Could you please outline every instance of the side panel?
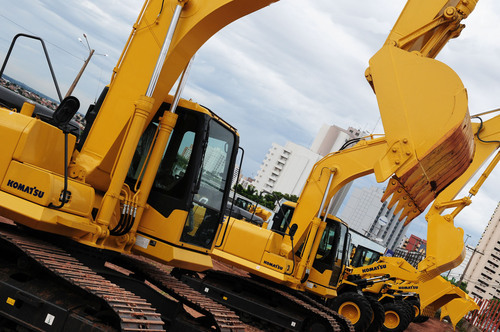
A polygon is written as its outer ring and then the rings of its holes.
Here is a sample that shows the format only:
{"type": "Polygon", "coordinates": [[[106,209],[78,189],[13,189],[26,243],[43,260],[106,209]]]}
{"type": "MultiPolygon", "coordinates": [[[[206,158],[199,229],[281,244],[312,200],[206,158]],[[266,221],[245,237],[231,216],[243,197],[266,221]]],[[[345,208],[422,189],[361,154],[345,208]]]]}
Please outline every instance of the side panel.
{"type": "Polygon", "coordinates": [[[226,239],[222,248],[221,249],[230,254],[244,258],[249,261],[257,264],[261,263],[269,238],[270,240],[271,231],[252,224],[248,222],[235,219],[230,219],[230,224],[226,235],[226,239]]]}
{"type": "MultiPolygon", "coordinates": [[[[64,186],[64,178],[58,175],[53,174],[39,168],[14,161],[11,164],[1,185],[1,190],[22,198],[47,207],[51,203],[55,205],[59,204],[60,195],[64,186]]],[[[69,179],[68,182],[68,190],[71,194],[70,199],[60,210],[81,216],[90,216],[94,200],[94,190],[89,186],[69,179]]]]}

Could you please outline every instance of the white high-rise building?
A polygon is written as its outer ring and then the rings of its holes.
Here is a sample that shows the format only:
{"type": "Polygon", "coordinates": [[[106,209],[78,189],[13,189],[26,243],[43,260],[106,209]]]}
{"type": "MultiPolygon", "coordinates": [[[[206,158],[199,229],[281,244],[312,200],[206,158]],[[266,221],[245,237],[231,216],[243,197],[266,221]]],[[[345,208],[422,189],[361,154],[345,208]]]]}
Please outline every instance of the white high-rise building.
{"type": "Polygon", "coordinates": [[[369,230],[371,238],[382,244],[387,248],[393,251],[396,249],[404,236],[409,225],[404,226],[404,221],[398,221],[402,211],[394,215],[395,205],[390,209],[387,208],[388,202],[383,202],[379,211],[369,230]]]}
{"type": "Polygon", "coordinates": [[[349,226],[365,236],[369,236],[369,230],[382,206],[381,198],[384,192],[382,188],[372,186],[368,188],[354,188],[351,193],[349,199],[346,203],[341,214],[341,217],[349,226]]]}
{"type": "Polygon", "coordinates": [[[326,125],[323,125],[320,130],[312,144],[310,149],[314,152],[324,156],[332,152],[338,151],[347,141],[355,138],[359,138],[367,134],[361,131],[361,130],[350,127],[346,130],[334,125],[330,126],[326,125]]]}
{"type": "Polygon", "coordinates": [[[341,215],[341,219],[345,221],[351,228],[379,243],[385,247],[392,250],[398,246],[405,233],[408,226],[404,227],[404,223],[397,220],[401,212],[396,215],[393,213],[396,206],[391,209],[387,209],[387,202],[380,202],[384,192],[382,188],[372,186],[368,188],[354,188],[349,199],[346,203],[341,215]]]}
{"type": "MultiPolygon", "coordinates": [[[[255,179],[254,186],[260,192],[264,191],[271,192],[275,191],[289,194],[299,196],[315,163],[330,152],[338,151],[344,144],[348,140],[362,136],[362,132],[351,127],[347,130],[334,126],[323,125],[311,146],[310,149],[288,141],[285,146],[273,143],[265,158],[255,179]]],[[[350,186],[348,185],[335,196],[330,213],[335,214],[343,200],[350,186]]]]}
{"type": "Polygon", "coordinates": [[[321,156],[304,147],[288,141],[284,147],[278,144],[273,143],[271,148],[266,155],[266,159],[262,163],[255,180],[254,186],[259,191],[271,192],[275,191],[299,196],[306,181],[315,163],[322,158],[321,156]]]}
{"type": "Polygon", "coordinates": [[[486,228],[483,233],[476,250],[473,253],[470,263],[465,272],[463,281],[467,282],[467,289],[470,295],[476,298],[489,299],[495,297],[499,299],[500,295],[500,208],[500,202],[496,208],[486,228]]]}

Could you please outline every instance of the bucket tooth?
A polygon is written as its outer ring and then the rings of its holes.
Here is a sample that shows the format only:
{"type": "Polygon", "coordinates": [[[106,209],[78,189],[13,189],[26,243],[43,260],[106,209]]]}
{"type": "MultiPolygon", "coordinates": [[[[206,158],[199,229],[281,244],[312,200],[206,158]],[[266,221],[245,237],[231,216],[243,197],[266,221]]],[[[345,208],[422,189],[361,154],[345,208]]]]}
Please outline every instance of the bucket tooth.
{"type": "Polygon", "coordinates": [[[404,226],[408,225],[411,221],[419,215],[421,214],[421,210],[420,212],[415,206],[408,206],[408,207],[401,215],[399,219],[399,221],[402,221],[406,216],[406,220],[404,222],[404,226]]]}
{"type": "MultiPolygon", "coordinates": [[[[395,209],[394,210],[394,215],[397,215],[401,210],[405,209],[407,204],[408,204],[409,197],[406,195],[402,195],[398,201],[398,203],[395,209]]],[[[404,194],[404,191],[403,192],[404,194]]]]}
{"type": "Polygon", "coordinates": [[[407,194],[406,193],[403,188],[399,187],[395,192],[393,192],[391,199],[388,205],[389,210],[390,209],[399,202],[402,201],[403,197],[407,194]]]}
{"type": "MultiPolygon", "coordinates": [[[[395,215],[402,211],[402,212],[398,219],[400,221],[406,218],[405,225],[406,225],[410,222],[422,212],[422,210],[416,203],[417,200],[410,195],[407,187],[402,185],[399,179],[395,175],[389,182],[388,186],[381,200],[384,201],[392,194],[391,199],[387,207],[390,209],[395,206],[394,213],[395,215]]],[[[423,190],[419,193],[422,197],[422,201],[428,204],[434,199],[434,193],[428,190],[423,190]]],[[[420,179],[413,183],[415,186],[420,187],[425,186],[424,179],[420,179]]],[[[416,177],[411,179],[416,180],[416,177]]]]}
{"type": "Polygon", "coordinates": [[[391,178],[385,191],[384,192],[384,193],[381,200],[382,202],[387,200],[388,197],[396,191],[400,186],[398,180],[393,177],[394,178],[391,178]]]}

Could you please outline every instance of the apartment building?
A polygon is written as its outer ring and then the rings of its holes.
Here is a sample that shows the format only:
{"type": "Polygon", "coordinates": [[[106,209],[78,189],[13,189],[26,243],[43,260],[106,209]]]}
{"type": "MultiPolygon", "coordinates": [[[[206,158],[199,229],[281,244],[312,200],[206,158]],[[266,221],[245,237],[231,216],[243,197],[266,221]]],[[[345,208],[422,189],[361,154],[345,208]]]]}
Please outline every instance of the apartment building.
{"type": "Polygon", "coordinates": [[[500,298],[500,202],[496,208],[486,228],[483,233],[476,250],[473,252],[470,263],[465,272],[464,281],[468,283],[466,288],[471,296],[483,299],[500,298]]]}
{"type": "Polygon", "coordinates": [[[299,196],[306,181],[315,163],[320,160],[322,156],[302,146],[288,141],[284,147],[274,142],[266,155],[264,160],[257,174],[254,184],[255,188],[260,192],[271,192],[275,191],[299,196]]]}
{"type": "MultiPolygon", "coordinates": [[[[259,191],[271,192],[275,191],[299,196],[314,165],[318,161],[323,157],[331,152],[337,151],[343,146],[345,142],[353,138],[361,137],[365,134],[357,129],[350,127],[346,130],[336,126],[323,125],[317,135],[310,148],[307,148],[292,142],[287,142],[285,146],[273,143],[263,161],[255,179],[254,186],[259,191]]],[[[329,212],[333,214],[338,210],[350,186],[349,184],[336,197],[329,212]]]]}

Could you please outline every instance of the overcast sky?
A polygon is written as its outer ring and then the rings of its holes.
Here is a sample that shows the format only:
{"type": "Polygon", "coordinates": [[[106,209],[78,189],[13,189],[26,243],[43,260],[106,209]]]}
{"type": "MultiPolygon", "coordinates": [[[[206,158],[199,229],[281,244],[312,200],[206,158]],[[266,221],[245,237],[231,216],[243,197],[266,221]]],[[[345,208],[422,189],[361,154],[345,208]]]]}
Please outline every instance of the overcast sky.
{"type": "MultiPolygon", "coordinates": [[[[207,106],[238,129],[241,136],[241,144],[246,151],[243,172],[245,176],[255,176],[264,157],[273,142],[284,145],[289,140],[309,147],[322,124],[333,124],[346,128],[351,126],[375,133],[383,133],[375,97],[363,75],[369,59],[382,45],[405,3],[400,0],[346,1],[317,0],[313,1],[282,0],[228,26],[206,43],[197,54],[183,97],[207,106]]],[[[31,33],[42,37],[46,42],[63,96],[69,87],[88,54],[86,47],[77,40],[86,32],[91,47],[99,54],[94,56],[73,94],[81,100],[83,114],[107,83],[142,4],[141,0],[108,0],[104,1],[72,0],[0,0],[0,60],[4,59],[11,39],[17,33],[31,33]]],[[[467,26],[459,38],[448,43],[438,57],[457,72],[468,90],[470,114],[474,114],[499,107],[500,85],[500,30],[499,23],[500,3],[496,0],[481,0],[472,14],[465,22],[467,26]]],[[[54,98],[56,94],[40,49],[33,41],[23,41],[14,52],[5,73],[54,98]]],[[[473,201],[455,220],[471,236],[467,243],[476,245],[500,198],[498,187],[500,177],[498,169],[473,201]]],[[[422,216],[412,223],[409,233],[426,238],[426,224],[422,216]]],[[[356,185],[370,185],[375,181],[371,178],[356,185]]]]}

